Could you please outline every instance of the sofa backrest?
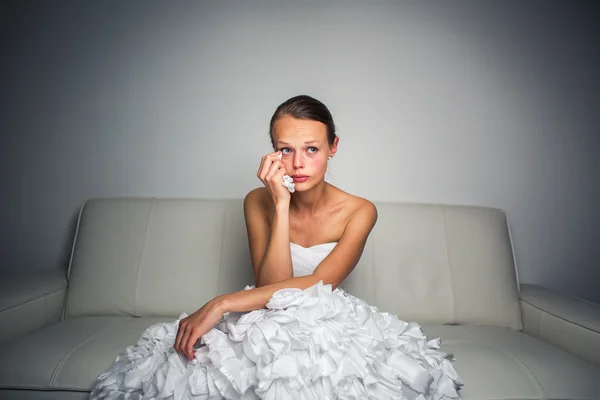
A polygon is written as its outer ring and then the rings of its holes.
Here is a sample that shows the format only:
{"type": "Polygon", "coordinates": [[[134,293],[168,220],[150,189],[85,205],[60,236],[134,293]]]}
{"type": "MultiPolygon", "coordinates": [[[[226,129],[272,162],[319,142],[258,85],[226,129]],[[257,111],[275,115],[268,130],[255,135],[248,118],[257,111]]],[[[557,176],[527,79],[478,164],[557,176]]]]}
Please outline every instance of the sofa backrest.
{"type": "MultiPolygon", "coordinates": [[[[191,313],[218,294],[236,291],[252,284],[252,272],[241,200],[120,198],[89,200],[82,206],[69,269],[69,285],[65,313],[67,317],[98,315],[154,316],[176,317],[182,312],[191,313]]],[[[404,320],[453,324],[465,323],[502,326],[520,330],[521,320],[513,255],[506,216],[501,210],[479,207],[396,203],[377,203],[378,221],[367,243],[359,264],[342,285],[344,289],[384,311],[394,313],[404,320]]]]}
{"type": "Polygon", "coordinates": [[[518,284],[512,244],[506,214],[498,209],[485,207],[377,202],[378,220],[368,240],[359,263],[343,285],[346,290],[385,311],[398,315],[401,319],[446,324],[467,324],[501,326],[521,330],[521,313],[518,297],[518,284]]]}
{"type": "Polygon", "coordinates": [[[252,273],[241,200],[161,199],[95,199],[86,202],[81,210],[69,272],[69,286],[66,305],[66,316],[104,315],[153,316],[178,316],[182,312],[191,313],[218,294],[239,290],[252,283],[252,273]]]}

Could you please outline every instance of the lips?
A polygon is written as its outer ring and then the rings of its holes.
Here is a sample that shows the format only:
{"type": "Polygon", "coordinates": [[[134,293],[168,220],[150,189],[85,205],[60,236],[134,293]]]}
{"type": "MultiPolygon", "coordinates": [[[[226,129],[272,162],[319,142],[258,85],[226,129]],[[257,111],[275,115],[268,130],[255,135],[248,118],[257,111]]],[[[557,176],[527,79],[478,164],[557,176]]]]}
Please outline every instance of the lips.
{"type": "Polygon", "coordinates": [[[303,175],[294,175],[290,176],[293,178],[294,183],[299,182],[304,182],[309,179],[309,176],[303,175]]]}

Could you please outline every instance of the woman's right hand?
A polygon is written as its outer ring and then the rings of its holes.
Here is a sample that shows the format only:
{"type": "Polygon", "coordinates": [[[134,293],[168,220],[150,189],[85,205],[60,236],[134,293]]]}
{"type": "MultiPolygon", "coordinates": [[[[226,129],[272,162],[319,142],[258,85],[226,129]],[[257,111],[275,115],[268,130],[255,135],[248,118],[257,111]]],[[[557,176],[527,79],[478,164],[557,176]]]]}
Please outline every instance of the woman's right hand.
{"type": "Polygon", "coordinates": [[[281,205],[281,206],[288,205],[291,198],[291,194],[287,188],[283,186],[283,177],[286,173],[284,164],[278,157],[281,153],[278,151],[263,156],[257,175],[258,177],[268,189],[276,206],[281,205]]]}

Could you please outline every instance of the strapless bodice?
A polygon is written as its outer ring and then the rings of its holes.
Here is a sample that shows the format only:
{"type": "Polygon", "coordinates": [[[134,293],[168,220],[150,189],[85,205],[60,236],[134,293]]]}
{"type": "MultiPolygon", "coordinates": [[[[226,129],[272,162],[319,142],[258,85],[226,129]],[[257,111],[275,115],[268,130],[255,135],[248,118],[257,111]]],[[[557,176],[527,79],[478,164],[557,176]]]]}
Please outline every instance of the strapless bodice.
{"type": "Polygon", "coordinates": [[[290,246],[294,277],[305,276],[313,273],[316,268],[329,254],[337,244],[337,242],[326,243],[308,247],[303,247],[290,241],[290,246]]]}

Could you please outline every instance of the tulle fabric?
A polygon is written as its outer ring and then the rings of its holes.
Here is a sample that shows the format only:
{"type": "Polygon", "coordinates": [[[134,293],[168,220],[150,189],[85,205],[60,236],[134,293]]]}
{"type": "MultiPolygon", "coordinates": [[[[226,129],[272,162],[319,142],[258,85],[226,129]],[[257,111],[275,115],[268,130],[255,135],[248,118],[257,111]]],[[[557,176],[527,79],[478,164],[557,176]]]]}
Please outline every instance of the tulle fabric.
{"type": "Polygon", "coordinates": [[[202,337],[201,344],[191,361],[177,353],[173,348],[180,318],[173,322],[155,324],[146,330],[136,345],[128,347],[108,370],[99,376],[91,394],[91,399],[319,399],[374,399],[443,400],[460,398],[458,390],[463,385],[453,366],[453,356],[440,350],[440,339],[427,340],[418,323],[401,321],[392,314],[380,312],[374,307],[340,289],[332,290],[331,286],[319,283],[305,290],[286,288],[275,293],[265,308],[247,313],[231,313],[224,316],[217,326],[202,337]]]}

